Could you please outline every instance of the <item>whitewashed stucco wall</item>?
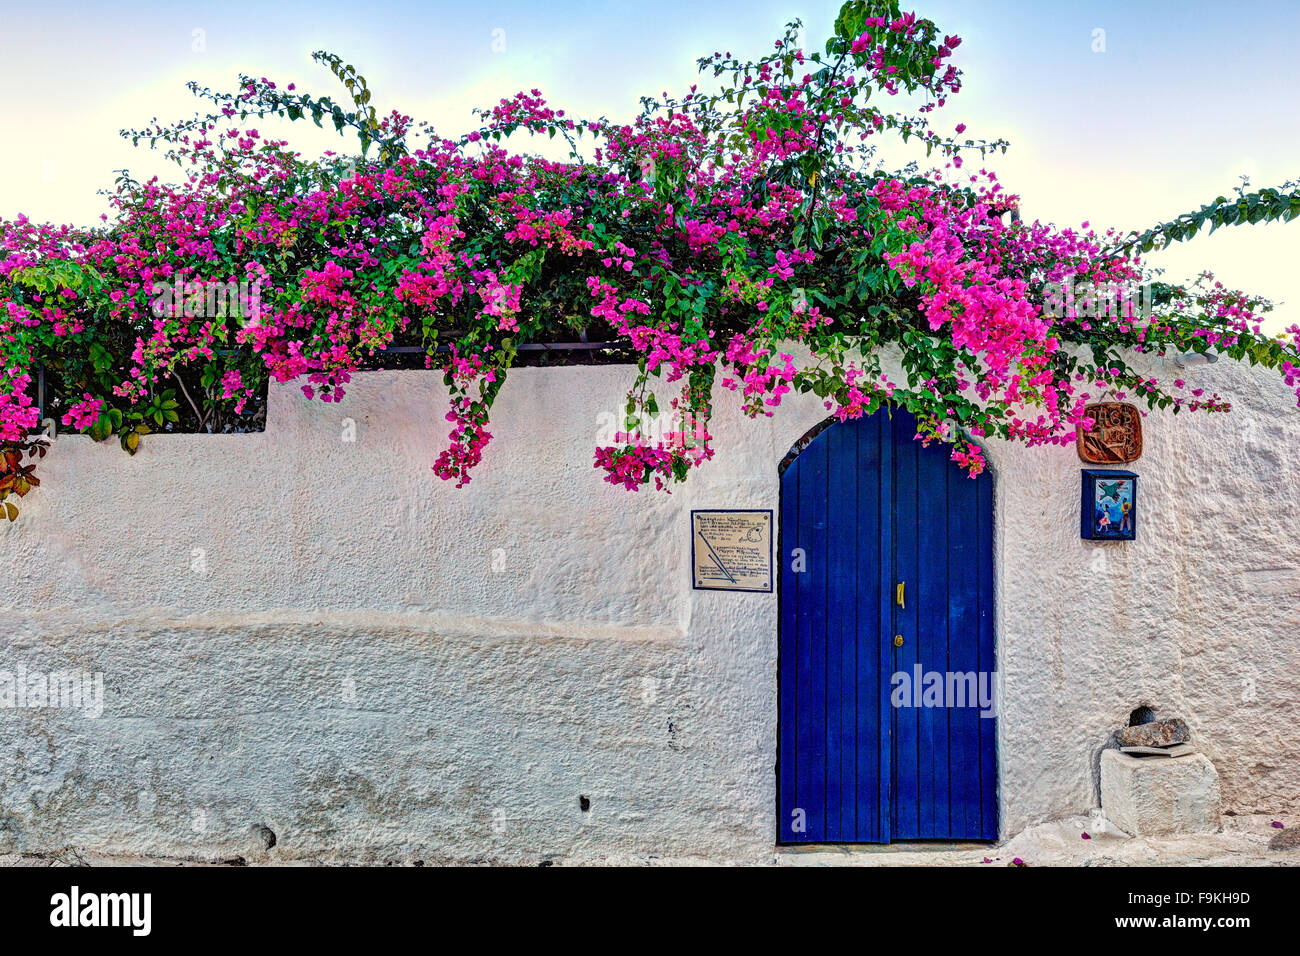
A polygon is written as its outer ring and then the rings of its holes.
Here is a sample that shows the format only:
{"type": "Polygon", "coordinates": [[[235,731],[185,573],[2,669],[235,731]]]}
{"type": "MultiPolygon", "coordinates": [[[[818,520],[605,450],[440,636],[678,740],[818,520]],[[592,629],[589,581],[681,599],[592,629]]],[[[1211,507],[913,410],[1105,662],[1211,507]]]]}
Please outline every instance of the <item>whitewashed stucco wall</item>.
{"type": "MultiPolygon", "coordinates": [[[[267,433],[236,436],[150,436],[135,459],[81,437],[59,437],[18,523],[0,530],[0,554],[10,570],[0,668],[103,672],[104,712],[98,720],[56,709],[0,710],[0,852],[88,848],[105,852],[206,858],[266,858],[263,826],[276,834],[272,857],[521,861],[685,857],[770,859],[774,829],[777,616],[775,595],[692,592],[687,569],[691,507],[778,507],[777,461],[825,412],[813,398],[793,399],[771,421],[746,421],[726,394],[714,423],[718,456],[670,496],[610,487],[592,466],[591,450],[633,374],[624,367],[513,371],[493,413],[494,440],[471,485],[457,491],[428,470],[444,440],[444,392],[436,373],[361,374],[340,406],[305,402],[293,387],[272,389],[267,433]]],[[[996,477],[999,663],[1004,684],[999,757],[1003,833],[1095,806],[1098,750],[1138,703],[1183,716],[1220,772],[1228,810],[1300,811],[1300,669],[1294,663],[1300,589],[1300,414],[1286,388],[1266,374],[1221,365],[1187,373],[1238,402],[1232,416],[1147,418],[1138,542],[1097,545],[1078,539],[1079,462],[1072,449],[991,448],[996,477]]]]}

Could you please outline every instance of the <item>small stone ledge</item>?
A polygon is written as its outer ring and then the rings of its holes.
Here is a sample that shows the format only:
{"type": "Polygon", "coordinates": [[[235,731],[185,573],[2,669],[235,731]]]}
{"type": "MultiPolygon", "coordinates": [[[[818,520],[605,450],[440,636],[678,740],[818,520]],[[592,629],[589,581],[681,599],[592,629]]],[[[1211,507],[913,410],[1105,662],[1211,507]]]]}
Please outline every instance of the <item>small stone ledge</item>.
{"type": "Polygon", "coordinates": [[[1101,756],[1101,804],[1106,819],[1119,829],[1133,836],[1216,833],[1221,829],[1219,780],[1216,770],[1204,754],[1196,753],[1178,757],[1136,757],[1117,750],[1105,750],[1101,756]]]}

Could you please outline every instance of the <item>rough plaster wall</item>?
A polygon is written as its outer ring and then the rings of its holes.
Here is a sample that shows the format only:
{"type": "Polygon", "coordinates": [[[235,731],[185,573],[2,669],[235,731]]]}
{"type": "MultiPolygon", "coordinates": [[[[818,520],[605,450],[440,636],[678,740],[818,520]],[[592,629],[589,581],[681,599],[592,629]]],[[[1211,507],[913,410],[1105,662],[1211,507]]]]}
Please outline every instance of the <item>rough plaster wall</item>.
{"type": "Polygon", "coordinates": [[[1300,519],[1300,417],[1293,395],[1274,374],[1226,363],[1180,372],[1192,385],[1225,394],[1235,405],[1230,415],[1153,414],[1144,420],[1145,454],[1129,468],[1140,476],[1138,541],[1128,543],[1083,541],[1078,535],[1079,463],[1072,449],[1062,452],[996,448],[1000,560],[999,657],[1004,683],[1001,766],[1004,830],[1010,831],[1098,801],[1099,752],[1140,703],[1188,721],[1195,740],[1221,773],[1224,808],[1235,812],[1300,810],[1300,670],[1296,635],[1300,628],[1300,546],[1294,532],[1300,519]]]}
{"type": "MultiPolygon", "coordinates": [[[[727,393],[714,423],[718,456],[670,496],[611,488],[591,466],[591,448],[633,374],[625,367],[514,371],[494,411],[494,440],[472,484],[457,491],[428,471],[444,439],[443,390],[436,373],[361,374],[340,407],[303,401],[294,388],[273,388],[267,433],[247,436],[151,436],[134,459],[80,437],[60,437],[18,522],[0,532],[0,553],[17,575],[6,600],[13,629],[0,637],[0,669],[103,671],[106,709],[98,720],[57,710],[0,711],[0,851],[89,847],[100,851],[219,858],[260,853],[259,825],[276,833],[275,856],[525,861],[691,855],[761,860],[774,839],[776,596],[690,591],[687,564],[691,507],[778,507],[777,461],[825,412],[811,396],[789,401],[772,420],[744,421],[727,393]],[[355,421],[356,442],[343,442],[345,417],[355,421]]],[[[1300,548],[1288,533],[1300,515],[1299,415],[1283,386],[1264,375],[1219,365],[1187,374],[1234,397],[1239,413],[1219,419],[1147,418],[1137,543],[1096,545],[1078,539],[1079,464],[1073,450],[990,449],[997,473],[1002,833],[1095,805],[1098,750],[1139,702],[1185,717],[1220,773],[1227,809],[1297,810],[1299,677],[1293,659],[1300,548]]]]}
{"type": "Polygon", "coordinates": [[[519,371],[497,405],[491,459],[468,487],[458,490],[432,476],[429,466],[445,439],[445,394],[435,373],[359,375],[342,407],[306,402],[291,388],[273,391],[268,432],[249,436],[151,436],[135,459],[77,436],[59,438],[19,523],[2,531],[4,557],[21,571],[7,601],[19,610],[0,647],[0,669],[103,671],[106,688],[105,714],[98,721],[56,710],[0,711],[7,741],[0,764],[0,848],[36,851],[75,846],[136,853],[226,857],[258,850],[254,826],[273,830],[278,855],[533,860],[554,856],[758,853],[771,842],[775,640],[752,616],[769,598],[692,598],[685,555],[687,497],[625,492],[602,482],[590,459],[604,410],[613,413],[633,374],[626,368],[519,371]],[[693,599],[708,625],[691,628],[693,599]],[[345,417],[354,421],[356,442],[344,442],[345,417]]]}

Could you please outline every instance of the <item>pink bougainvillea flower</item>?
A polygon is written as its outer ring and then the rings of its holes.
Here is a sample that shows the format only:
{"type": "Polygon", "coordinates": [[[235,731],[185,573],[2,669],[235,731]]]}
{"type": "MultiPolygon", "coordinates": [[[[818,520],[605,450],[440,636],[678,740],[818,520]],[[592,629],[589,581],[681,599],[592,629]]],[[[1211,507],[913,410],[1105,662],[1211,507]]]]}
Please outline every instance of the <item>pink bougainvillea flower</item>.
{"type": "MultiPolygon", "coordinates": [[[[914,13],[862,16],[831,41],[839,66],[815,68],[792,31],[753,61],[718,52],[700,61],[701,73],[746,96],[723,110],[710,89],[646,98],[625,122],[574,118],[533,88],[476,111],[469,132],[452,140],[399,111],[336,112],[335,101],[247,75],[228,93],[195,86],[208,115],[131,131],[133,141],[165,146],[182,171],[177,182],[121,176],[109,198],[113,215],[94,229],[0,220],[0,443],[23,444],[38,421],[38,367],[74,370],[52,404],[74,428],[137,420],[156,406],[191,428],[239,427],[268,383],[294,383],[308,400],[339,403],[356,372],[384,364],[394,347],[422,352],[426,367],[442,373],[446,404],[429,418],[449,425],[432,470],[460,487],[489,456],[491,409],[518,357],[558,342],[612,343],[611,356],[636,368],[611,427],[592,443],[596,474],[617,488],[669,490],[714,457],[708,423],[720,395],[750,419],[770,418],[794,395],[811,395],[840,422],[896,405],[914,414],[921,443],[943,442],[954,465],[974,478],[987,470],[987,439],[1041,446],[1072,445],[1100,394],[1191,413],[1227,413],[1225,398],[1141,371],[1137,358],[1192,351],[1246,358],[1275,369],[1300,400],[1300,326],[1266,337],[1259,326],[1270,305],[1203,274],[1136,315],[1131,292],[1154,278],[1139,252],[1162,237],[1158,228],[1134,239],[1021,219],[1019,199],[990,171],[967,163],[1007,144],[966,138],[967,126],[930,120],[964,84],[953,57],[962,40],[914,13]],[[358,152],[310,158],[247,124],[271,115],[333,123],[357,138],[358,152]],[[935,169],[886,171],[875,161],[886,135],[923,145],[935,169]],[[571,146],[566,159],[541,157],[527,144],[536,136],[571,146]],[[900,351],[903,373],[886,374],[881,354],[900,351]]],[[[1292,201],[1291,193],[1257,194],[1270,211],[1292,201]]]]}

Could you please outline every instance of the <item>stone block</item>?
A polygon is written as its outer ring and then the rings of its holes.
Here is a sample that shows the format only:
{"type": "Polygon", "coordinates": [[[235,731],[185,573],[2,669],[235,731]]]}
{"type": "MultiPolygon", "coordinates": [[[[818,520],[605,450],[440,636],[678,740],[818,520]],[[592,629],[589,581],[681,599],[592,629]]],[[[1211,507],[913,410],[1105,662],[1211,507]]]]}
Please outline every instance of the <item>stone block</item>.
{"type": "Polygon", "coordinates": [[[1220,830],[1220,790],[1217,772],[1206,756],[1198,753],[1176,758],[1156,757],[1136,757],[1112,749],[1103,751],[1101,757],[1101,805],[1105,817],[1118,828],[1134,836],[1213,833],[1220,830]]]}

